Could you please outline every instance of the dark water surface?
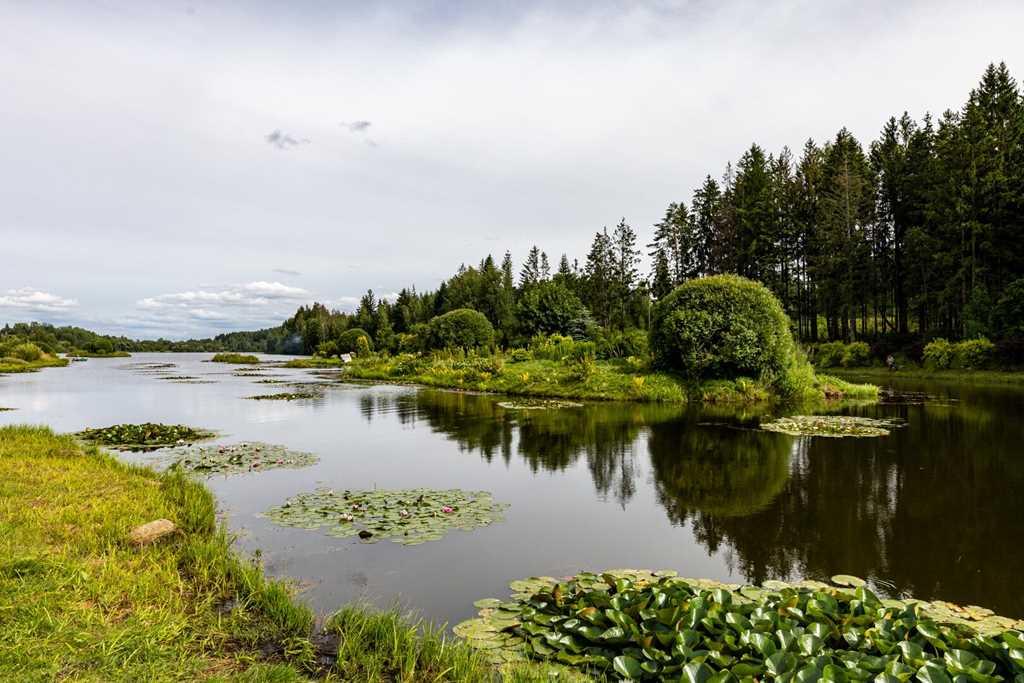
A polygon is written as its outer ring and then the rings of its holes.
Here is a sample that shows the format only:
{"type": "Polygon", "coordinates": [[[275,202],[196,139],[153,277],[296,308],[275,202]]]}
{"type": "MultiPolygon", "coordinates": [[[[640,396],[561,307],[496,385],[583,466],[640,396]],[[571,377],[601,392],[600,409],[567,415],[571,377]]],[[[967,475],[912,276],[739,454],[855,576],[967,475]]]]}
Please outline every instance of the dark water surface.
{"type": "MultiPolygon", "coordinates": [[[[867,577],[891,593],[979,604],[1016,618],[1024,615],[1024,391],[1018,388],[961,386],[900,380],[898,390],[929,394],[897,397],[890,403],[845,409],[852,414],[905,418],[908,424],[886,437],[870,439],[800,438],[755,430],[761,410],[603,404],[549,411],[512,411],[496,405],[503,398],[401,387],[329,385],[322,399],[294,402],[241,400],[245,396],[291,389],[232,374],[233,366],[201,362],[211,354],[137,354],[129,359],[95,359],[33,374],[0,376],[0,405],[18,409],[0,413],[0,423],[43,423],[63,432],[124,422],[177,422],[218,430],[224,443],[258,440],[316,453],[322,459],[316,467],[211,478],[209,482],[245,551],[260,551],[270,574],[298,578],[309,585],[302,597],[324,614],[353,599],[411,608],[433,621],[454,623],[474,614],[474,599],[506,596],[509,579],[625,567],[678,570],[681,575],[744,582],[826,577],[843,572],[867,577]],[[442,540],[413,547],[333,538],[321,532],[276,527],[258,514],[291,495],[321,486],[340,489],[423,487],[485,489],[510,506],[503,523],[470,532],[452,531],[442,540]],[[176,384],[129,366],[144,362],[177,364],[164,372],[216,381],[208,384],[176,384]]],[[[317,381],[311,372],[270,367],[263,372],[274,379],[317,381]]]]}

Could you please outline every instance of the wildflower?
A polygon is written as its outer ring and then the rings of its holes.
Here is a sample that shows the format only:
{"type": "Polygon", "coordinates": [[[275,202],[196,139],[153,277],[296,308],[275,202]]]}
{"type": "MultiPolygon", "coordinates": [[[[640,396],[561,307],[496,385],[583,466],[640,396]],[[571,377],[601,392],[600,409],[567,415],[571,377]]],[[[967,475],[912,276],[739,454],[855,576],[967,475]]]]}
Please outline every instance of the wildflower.
{"type": "Polygon", "coordinates": [[[442,512],[447,513],[451,513],[455,510],[451,507],[446,505],[441,508],[442,512]]]}

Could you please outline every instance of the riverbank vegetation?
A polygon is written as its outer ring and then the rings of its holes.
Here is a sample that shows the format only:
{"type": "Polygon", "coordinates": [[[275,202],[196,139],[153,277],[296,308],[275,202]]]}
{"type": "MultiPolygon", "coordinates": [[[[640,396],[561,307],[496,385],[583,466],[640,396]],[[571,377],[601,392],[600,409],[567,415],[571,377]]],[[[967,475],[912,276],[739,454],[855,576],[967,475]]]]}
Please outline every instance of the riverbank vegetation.
{"type": "Polygon", "coordinates": [[[19,338],[0,338],[0,374],[9,373],[34,372],[47,367],[59,367],[66,366],[69,361],[65,358],[60,358],[46,352],[38,346],[30,342],[23,341],[19,338]]]}
{"type": "Polygon", "coordinates": [[[124,351],[90,351],[79,349],[68,351],[67,356],[74,358],[118,358],[131,357],[131,353],[124,351]]]}
{"type": "Polygon", "coordinates": [[[259,357],[250,354],[232,353],[217,353],[212,357],[211,362],[248,365],[257,365],[261,362],[259,357]]]}
{"type": "Polygon", "coordinates": [[[119,424],[106,427],[85,429],[75,434],[79,439],[97,444],[125,449],[145,449],[184,444],[214,438],[216,433],[206,430],[193,428],[185,425],[171,425],[156,423],[142,423],[140,424],[119,424]]]}

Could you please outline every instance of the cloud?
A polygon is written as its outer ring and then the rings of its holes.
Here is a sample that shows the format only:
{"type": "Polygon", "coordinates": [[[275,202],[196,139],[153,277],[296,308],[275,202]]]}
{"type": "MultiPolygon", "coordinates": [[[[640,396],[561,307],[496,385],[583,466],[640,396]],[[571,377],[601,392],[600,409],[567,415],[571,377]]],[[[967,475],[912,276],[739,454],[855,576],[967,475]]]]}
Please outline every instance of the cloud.
{"type": "Polygon", "coordinates": [[[290,269],[282,268],[273,268],[273,272],[290,276],[300,276],[303,274],[299,271],[290,269]]]}
{"type": "Polygon", "coordinates": [[[312,296],[307,290],[277,282],[256,281],[245,284],[229,286],[215,291],[203,289],[164,294],[143,298],[136,303],[139,308],[151,310],[174,308],[196,310],[195,306],[245,307],[264,306],[275,303],[289,303],[307,301],[312,296]]]}
{"type": "MultiPolygon", "coordinates": [[[[331,301],[325,303],[330,307],[334,307],[342,311],[351,313],[357,309],[363,296],[343,296],[331,301]]],[[[393,304],[400,294],[397,292],[388,292],[383,294],[375,293],[375,298],[385,300],[393,304]]]]}
{"type": "Polygon", "coordinates": [[[373,123],[367,120],[358,120],[351,122],[342,122],[342,125],[350,131],[356,133],[362,133],[367,131],[373,123]]]}
{"type": "Polygon", "coordinates": [[[281,150],[285,150],[310,143],[308,138],[298,139],[278,129],[276,129],[265,136],[265,141],[281,150]]]}
{"type": "Polygon", "coordinates": [[[53,294],[37,290],[30,287],[23,287],[18,289],[9,289],[4,295],[0,295],[0,308],[16,309],[30,312],[53,313],[68,311],[78,306],[77,300],[64,298],[53,294]]]}

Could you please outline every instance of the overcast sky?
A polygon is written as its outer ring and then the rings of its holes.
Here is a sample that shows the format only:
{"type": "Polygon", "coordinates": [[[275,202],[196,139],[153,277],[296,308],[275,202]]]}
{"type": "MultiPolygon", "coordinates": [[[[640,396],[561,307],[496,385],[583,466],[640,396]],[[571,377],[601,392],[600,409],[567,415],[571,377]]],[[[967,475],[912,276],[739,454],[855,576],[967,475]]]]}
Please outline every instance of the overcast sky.
{"type": "Polygon", "coordinates": [[[41,320],[139,337],[192,337],[277,324],[301,303],[317,300],[346,309],[368,288],[385,295],[408,285],[430,290],[460,265],[511,250],[518,263],[534,242],[556,259],[563,252],[583,258],[594,231],[625,217],[646,241],[668,202],[684,200],[708,172],[717,176],[755,140],[771,151],[831,137],[844,124],[866,145],[890,115],[959,108],[988,62],[1004,60],[1016,76],[1024,75],[1023,2],[547,2],[273,2],[0,0],[0,321],[41,320]]]}

